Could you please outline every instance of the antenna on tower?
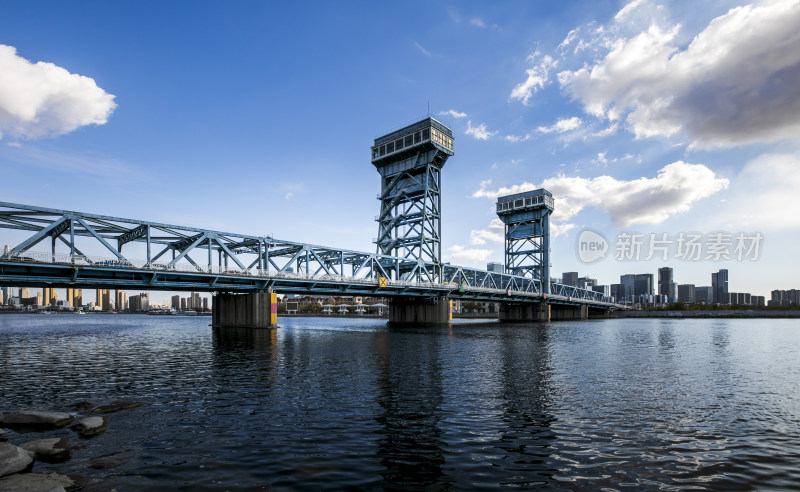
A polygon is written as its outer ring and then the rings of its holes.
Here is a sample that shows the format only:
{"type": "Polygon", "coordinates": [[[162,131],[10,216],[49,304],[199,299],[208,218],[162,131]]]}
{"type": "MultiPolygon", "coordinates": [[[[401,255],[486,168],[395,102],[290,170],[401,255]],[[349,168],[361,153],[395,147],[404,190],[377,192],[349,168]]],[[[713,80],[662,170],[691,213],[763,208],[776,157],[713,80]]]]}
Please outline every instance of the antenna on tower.
{"type": "Polygon", "coordinates": [[[428,99],[427,106],[427,117],[430,117],[430,103],[428,99]]]}

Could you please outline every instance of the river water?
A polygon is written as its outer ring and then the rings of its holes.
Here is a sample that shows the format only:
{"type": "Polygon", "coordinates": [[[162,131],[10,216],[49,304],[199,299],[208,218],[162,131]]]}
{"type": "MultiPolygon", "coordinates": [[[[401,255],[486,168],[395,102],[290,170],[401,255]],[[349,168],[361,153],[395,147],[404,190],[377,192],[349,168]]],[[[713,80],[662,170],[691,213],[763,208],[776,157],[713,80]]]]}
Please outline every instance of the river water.
{"type": "MultiPolygon", "coordinates": [[[[120,315],[1,315],[0,320],[0,409],[35,408],[62,410],[77,402],[145,401],[148,405],[108,415],[109,431],[97,437],[80,441],[69,428],[47,433],[81,442],[71,461],[55,465],[37,464],[36,471],[79,473],[122,490],[460,490],[511,487],[574,490],[707,490],[800,489],[800,320],[693,319],[689,320],[630,319],[510,325],[457,321],[449,328],[388,329],[381,319],[281,318],[276,331],[212,330],[208,318],[120,315]],[[114,452],[117,461],[107,469],[88,468],[94,459],[114,452]]],[[[17,444],[40,436],[10,432],[5,437],[17,444]]]]}

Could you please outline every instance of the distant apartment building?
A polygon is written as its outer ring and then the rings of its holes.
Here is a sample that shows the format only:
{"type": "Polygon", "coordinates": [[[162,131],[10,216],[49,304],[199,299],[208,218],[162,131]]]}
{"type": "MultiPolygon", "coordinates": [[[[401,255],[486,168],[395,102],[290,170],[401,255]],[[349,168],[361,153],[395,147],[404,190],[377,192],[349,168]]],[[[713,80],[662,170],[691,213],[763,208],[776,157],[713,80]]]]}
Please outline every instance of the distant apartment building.
{"type": "Polygon", "coordinates": [[[561,283],[568,286],[578,286],[578,280],[579,276],[578,272],[566,272],[562,274],[562,279],[561,283]]]}
{"type": "Polygon", "coordinates": [[[149,310],[149,293],[141,293],[138,295],[134,295],[129,297],[128,301],[129,305],[129,310],[133,312],[143,312],[149,310]]]}
{"type": "Polygon", "coordinates": [[[95,305],[98,310],[105,311],[110,311],[112,299],[108,289],[96,289],[96,301],[95,305]]]}
{"type": "Polygon", "coordinates": [[[126,310],[128,307],[128,301],[129,301],[127,292],[122,291],[117,289],[116,294],[116,301],[115,305],[117,310],[126,310]]]}
{"type": "MultiPolygon", "coordinates": [[[[58,295],[55,288],[42,288],[42,304],[45,306],[56,306],[58,299],[58,295]]],[[[27,289],[23,289],[26,291],[23,293],[21,288],[20,298],[26,298],[30,297],[27,293],[27,289]]]]}
{"type": "Polygon", "coordinates": [[[800,290],[794,289],[789,290],[773,290],[771,293],[771,298],[768,304],[770,306],[783,306],[800,305],[800,290]]]}
{"type": "Polygon", "coordinates": [[[751,296],[751,304],[755,307],[765,307],[765,296],[751,296]]]}
{"type": "Polygon", "coordinates": [[[575,285],[576,286],[583,289],[592,290],[593,287],[598,284],[597,280],[592,278],[586,277],[578,277],[577,282],[575,285]]]}
{"type": "Polygon", "coordinates": [[[66,292],[66,300],[67,306],[76,309],[81,308],[83,304],[82,293],[82,289],[78,289],[68,288],[66,292]]]}
{"type": "Polygon", "coordinates": [[[716,273],[712,273],[713,303],[724,304],[730,304],[730,299],[728,287],[728,269],[721,269],[716,273]]]}
{"type": "Polygon", "coordinates": [[[592,291],[601,293],[603,295],[607,297],[611,297],[611,289],[609,285],[593,285],[591,288],[592,291]]]}
{"type": "Polygon", "coordinates": [[[504,273],[505,269],[503,264],[498,262],[491,262],[487,264],[487,271],[495,273],[504,273]]]}
{"type": "Polygon", "coordinates": [[[712,304],[713,302],[713,288],[710,286],[701,286],[699,287],[695,287],[695,303],[712,304]]]}
{"type": "Polygon", "coordinates": [[[181,310],[181,299],[179,295],[175,295],[171,297],[171,305],[172,309],[176,310],[181,310]]]}
{"type": "Polygon", "coordinates": [[[669,267],[663,267],[658,269],[658,294],[667,297],[669,301],[675,300],[675,286],[673,278],[673,268],[669,267]]]}
{"type": "Polygon", "coordinates": [[[683,303],[692,304],[696,302],[696,289],[694,284],[680,284],[678,287],[678,302],[683,303]]]}
{"type": "Polygon", "coordinates": [[[620,284],[611,284],[609,287],[610,295],[615,302],[622,302],[624,295],[624,287],[620,284]]]}
{"type": "Polygon", "coordinates": [[[653,284],[654,274],[626,274],[620,276],[620,283],[622,286],[622,296],[625,301],[635,303],[647,303],[652,302],[653,290],[653,284]]]}

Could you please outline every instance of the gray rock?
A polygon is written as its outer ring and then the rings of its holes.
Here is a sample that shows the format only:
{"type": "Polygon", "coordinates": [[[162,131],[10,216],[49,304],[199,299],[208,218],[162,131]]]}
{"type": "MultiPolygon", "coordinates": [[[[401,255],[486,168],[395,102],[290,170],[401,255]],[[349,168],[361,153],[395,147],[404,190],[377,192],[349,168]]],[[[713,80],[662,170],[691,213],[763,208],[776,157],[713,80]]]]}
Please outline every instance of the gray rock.
{"type": "Polygon", "coordinates": [[[108,427],[107,421],[105,417],[94,416],[92,417],[87,417],[80,420],[74,427],[77,432],[83,437],[88,437],[96,435],[106,431],[108,427]]]}
{"type": "Polygon", "coordinates": [[[19,446],[24,449],[35,453],[35,459],[41,461],[52,463],[60,462],[68,460],[72,455],[72,449],[67,439],[61,438],[48,438],[24,443],[19,446]]]}
{"type": "Polygon", "coordinates": [[[34,460],[32,453],[14,445],[9,443],[0,443],[0,477],[17,473],[28,470],[32,467],[34,460]]]}
{"type": "Polygon", "coordinates": [[[35,473],[22,473],[0,478],[0,492],[52,492],[76,490],[86,484],[86,480],[81,477],[63,475],[56,473],[43,474],[35,473]]]}
{"type": "Polygon", "coordinates": [[[72,415],[65,413],[48,411],[29,410],[25,411],[21,411],[3,412],[1,421],[7,426],[45,426],[62,427],[71,423],[75,419],[72,415]]]}
{"type": "Polygon", "coordinates": [[[90,413],[93,414],[112,413],[117,411],[130,409],[145,405],[148,403],[142,402],[130,402],[118,401],[110,404],[100,406],[91,411],[90,413]]]}

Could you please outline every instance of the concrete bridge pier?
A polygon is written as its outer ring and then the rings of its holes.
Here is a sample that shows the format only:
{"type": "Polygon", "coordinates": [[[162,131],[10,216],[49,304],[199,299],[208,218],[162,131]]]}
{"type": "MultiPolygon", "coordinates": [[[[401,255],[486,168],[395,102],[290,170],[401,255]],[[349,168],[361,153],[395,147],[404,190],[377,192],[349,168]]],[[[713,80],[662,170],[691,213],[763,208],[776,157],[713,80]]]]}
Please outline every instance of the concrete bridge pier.
{"type": "Polygon", "coordinates": [[[389,300],[389,324],[394,326],[413,325],[444,325],[449,324],[452,318],[452,303],[447,297],[394,297],[389,300]]]}
{"type": "Polygon", "coordinates": [[[528,303],[506,302],[500,304],[499,320],[502,322],[522,322],[541,321],[546,322],[550,320],[550,305],[543,303],[528,303]]]}
{"type": "Polygon", "coordinates": [[[585,305],[581,306],[571,306],[553,305],[551,312],[551,320],[584,320],[588,319],[589,308],[585,305]]]}
{"type": "Polygon", "coordinates": [[[241,294],[227,293],[218,293],[213,297],[212,308],[212,326],[217,327],[258,328],[277,328],[277,295],[270,289],[264,293],[264,291],[241,294]]]}

